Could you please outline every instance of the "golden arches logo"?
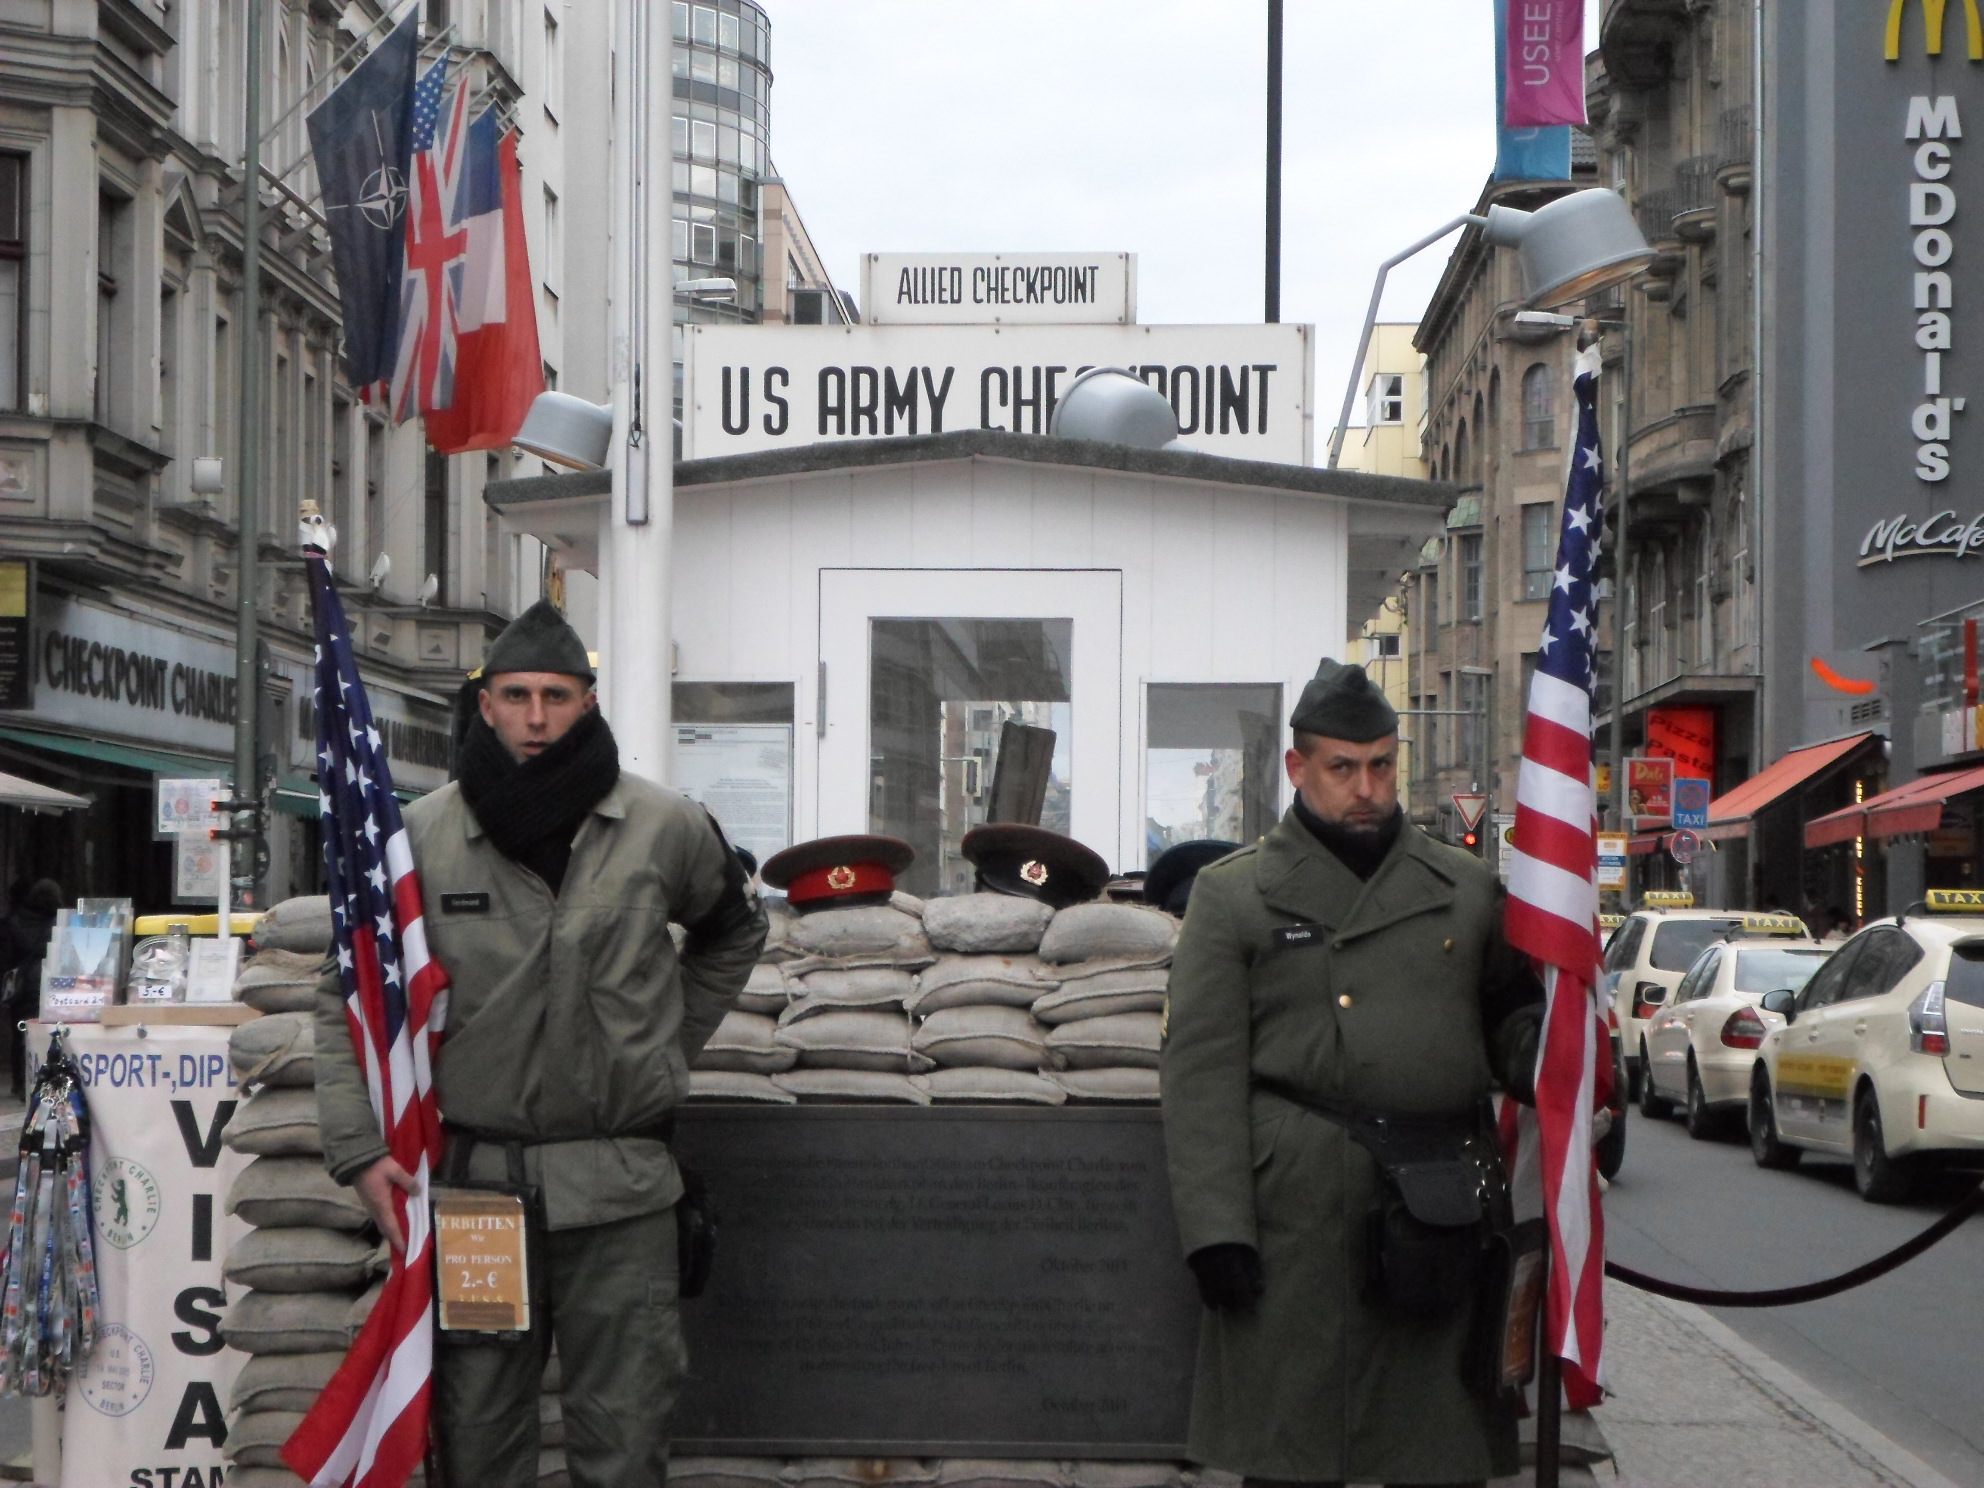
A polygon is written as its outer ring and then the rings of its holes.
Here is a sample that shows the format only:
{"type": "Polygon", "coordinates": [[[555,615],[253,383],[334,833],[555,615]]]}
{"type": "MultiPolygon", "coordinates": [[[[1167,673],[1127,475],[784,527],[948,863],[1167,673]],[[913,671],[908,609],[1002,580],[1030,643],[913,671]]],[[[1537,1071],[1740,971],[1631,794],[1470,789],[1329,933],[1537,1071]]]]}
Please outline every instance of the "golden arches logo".
{"type": "MultiPolygon", "coordinates": [[[[1924,54],[1933,57],[1940,56],[1943,48],[1945,13],[1949,0],[1921,0],[1924,26],[1924,54]]],[[[1984,60],[1984,16],[1980,15],[1979,0],[1963,0],[1968,59],[1974,62],[1984,60]]],[[[1890,0],[1885,32],[1884,58],[1889,61],[1899,61],[1904,12],[1909,8],[1909,0],[1890,0]]]]}

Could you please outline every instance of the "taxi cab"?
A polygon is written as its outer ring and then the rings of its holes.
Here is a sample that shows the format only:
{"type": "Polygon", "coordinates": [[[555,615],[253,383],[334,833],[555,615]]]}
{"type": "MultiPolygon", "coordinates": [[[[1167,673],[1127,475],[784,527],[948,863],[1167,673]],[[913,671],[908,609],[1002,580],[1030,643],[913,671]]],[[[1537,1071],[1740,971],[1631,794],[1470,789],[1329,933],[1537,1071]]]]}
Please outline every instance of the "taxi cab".
{"type": "MultiPolygon", "coordinates": [[[[1639,906],[1606,942],[1602,968],[1614,990],[1622,1029],[1630,1099],[1641,1099],[1647,1050],[1647,1029],[1654,1012],[1667,1003],[1676,987],[1704,948],[1731,935],[1753,933],[1744,930],[1745,911],[1695,908],[1692,894],[1685,891],[1653,891],[1644,895],[1639,906]]],[[[1786,916],[1797,927],[1793,933],[1808,936],[1810,931],[1794,916],[1786,916]]]]}
{"type": "Polygon", "coordinates": [[[1646,1032],[1647,1059],[1641,1093],[1641,1112],[1654,1119],[1668,1115],[1676,1103],[1683,1104],[1688,1135],[1702,1141],[1727,1129],[1747,1105],[1751,1068],[1766,1033],[1783,1022],[1782,1015],[1759,1007],[1765,994],[1782,989],[1795,993],[1809,981],[1838,946],[1806,939],[1802,922],[1790,915],[1745,915],[1742,938],[1709,945],[1683,977],[1669,1003],[1655,1011],[1646,1032]]]}
{"type": "Polygon", "coordinates": [[[1773,989],[1760,1006],[1788,1020],[1763,1038],[1750,1071],[1748,1122],[1752,1155],[1760,1167],[1790,1167],[1805,1150],[1851,1157],[1857,1190],[1872,1203],[1905,1199],[1923,1168],[1940,1165],[1984,1165],[1984,890],[1931,890],[1921,904],[1896,918],[1876,921],[1845,942],[1795,995],[1773,989]]]}

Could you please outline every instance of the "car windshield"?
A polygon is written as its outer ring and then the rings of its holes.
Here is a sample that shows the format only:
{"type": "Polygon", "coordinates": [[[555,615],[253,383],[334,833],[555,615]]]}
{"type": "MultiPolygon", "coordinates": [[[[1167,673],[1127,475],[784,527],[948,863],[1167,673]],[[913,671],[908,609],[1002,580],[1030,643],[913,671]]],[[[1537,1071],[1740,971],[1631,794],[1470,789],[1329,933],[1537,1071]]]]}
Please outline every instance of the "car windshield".
{"type": "Polygon", "coordinates": [[[1671,972],[1686,972],[1704,948],[1741,923],[1740,919],[1733,917],[1672,920],[1662,923],[1655,929],[1649,964],[1653,969],[1671,972]]]}
{"type": "Polygon", "coordinates": [[[1797,991],[1810,979],[1831,953],[1815,949],[1768,949],[1739,952],[1735,974],[1735,991],[1760,994],[1782,988],[1797,991]]]}

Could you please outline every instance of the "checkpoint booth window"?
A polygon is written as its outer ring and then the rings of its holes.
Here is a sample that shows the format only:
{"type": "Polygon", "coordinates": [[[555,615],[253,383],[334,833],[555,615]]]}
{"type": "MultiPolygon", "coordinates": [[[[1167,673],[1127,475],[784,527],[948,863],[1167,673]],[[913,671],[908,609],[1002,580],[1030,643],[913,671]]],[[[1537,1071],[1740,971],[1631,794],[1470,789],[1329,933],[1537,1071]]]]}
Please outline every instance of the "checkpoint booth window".
{"type": "Polygon", "coordinates": [[[675,681],[671,687],[674,736],[672,785],[710,810],[733,845],[749,850],[760,862],[793,843],[794,685],[788,681],[675,681]]]}
{"type": "Polygon", "coordinates": [[[1261,837],[1278,817],[1281,794],[1282,690],[1279,684],[1150,683],[1146,689],[1145,817],[1147,862],[1178,842],[1207,838],[1246,843],[1261,837]]]}

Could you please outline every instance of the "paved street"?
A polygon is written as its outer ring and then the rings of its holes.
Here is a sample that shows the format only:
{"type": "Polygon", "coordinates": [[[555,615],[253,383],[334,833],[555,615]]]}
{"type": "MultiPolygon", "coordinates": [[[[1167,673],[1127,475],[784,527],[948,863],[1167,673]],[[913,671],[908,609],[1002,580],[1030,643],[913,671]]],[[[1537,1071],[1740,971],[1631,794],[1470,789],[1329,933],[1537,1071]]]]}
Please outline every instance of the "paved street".
{"type": "MultiPolygon", "coordinates": [[[[1693,1284],[1740,1288],[1782,1286],[1828,1276],[1870,1259],[1928,1225],[1969,1183],[1962,1177],[1939,1181],[1908,1205],[1881,1208],[1859,1200],[1846,1164],[1810,1158],[1789,1174],[1758,1170],[1738,1137],[1712,1143],[1691,1142],[1677,1121],[1648,1121],[1634,1111],[1624,1167],[1607,1196],[1608,1251],[1612,1258],[1646,1272],[1693,1284]]],[[[1984,1330],[1984,1221],[1975,1220],[1902,1270],[1835,1299],[1781,1310],[1721,1309],[1712,1314],[1747,1340],[1958,1483],[1984,1483],[1984,1392],[1977,1370],[1980,1330],[1984,1330]]]]}

